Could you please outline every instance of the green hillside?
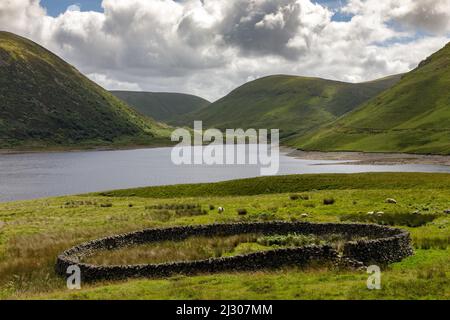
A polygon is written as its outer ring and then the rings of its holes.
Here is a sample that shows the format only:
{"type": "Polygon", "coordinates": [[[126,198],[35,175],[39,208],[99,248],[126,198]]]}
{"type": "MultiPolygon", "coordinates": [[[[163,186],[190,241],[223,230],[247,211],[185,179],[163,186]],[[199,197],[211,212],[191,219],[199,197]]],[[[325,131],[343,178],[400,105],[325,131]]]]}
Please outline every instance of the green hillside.
{"type": "Polygon", "coordinates": [[[184,115],[198,110],[209,105],[210,102],[202,98],[192,95],[176,93],[160,93],[144,92],[122,91],[111,91],[112,94],[121,99],[133,107],[139,112],[160,121],[169,122],[184,115]]]}
{"type": "Polygon", "coordinates": [[[271,128],[280,129],[282,138],[296,134],[301,135],[320,125],[330,122],[395,84],[401,76],[395,76],[367,83],[353,84],[322,79],[280,75],[262,78],[248,83],[236,89],[228,95],[207,107],[188,115],[182,124],[191,125],[194,120],[203,120],[206,126],[220,129],[235,128],[271,128]]]}
{"type": "Polygon", "coordinates": [[[450,154],[450,43],[447,46],[422,62],[419,67],[404,76],[400,82],[389,90],[383,93],[360,108],[312,134],[311,134],[289,143],[302,149],[313,150],[334,150],[380,152],[398,152],[450,154]]]}
{"type": "Polygon", "coordinates": [[[167,127],[137,113],[111,94],[85,77],[73,67],[42,47],[31,41],[7,32],[0,32],[0,148],[28,148],[89,146],[117,144],[151,144],[169,135],[167,127]]]}

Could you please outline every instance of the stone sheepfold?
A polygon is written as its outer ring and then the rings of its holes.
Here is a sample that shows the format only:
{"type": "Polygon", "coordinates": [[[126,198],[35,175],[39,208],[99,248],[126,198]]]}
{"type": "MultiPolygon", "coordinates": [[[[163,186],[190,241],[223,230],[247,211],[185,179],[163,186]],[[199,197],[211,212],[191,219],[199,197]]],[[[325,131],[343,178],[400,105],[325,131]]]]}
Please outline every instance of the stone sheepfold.
{"type": "Polygon", "coordinates": [[[130,278],[152,278],[165,277],[177,274],[184,274],[189,275],[201,273],[209,273],[229,271],[251,271],[278,268],[284,266],[304,266],[312,262],[355,267],[360,267],[371,264],[377,264],[382,265],[400,261],[413,254],[409,232],[400,229],[371,224],[312,223],[304,222],[270,222],[256,223],[241,223],[217,224],[149,229],[100,239],[85,243],[67,250],[58,256],[56,266],[56,273],[62,276],[67,276],[67,269],[71,266],[79,266],[83,281],[115,280],[130,278]],[[350,237],[363,237],[369,240],[350,241],[344,244],[342,256],[329,245],[316,245],[288,248],[282,248],[242,255],[198,261],[171,262],[160,264],[105,266],[81,263],[82,259],[102,250],[112,250],[129,246],[168,241],[181,241],[194,236],[227,236],[252,233],[260,233],[266,235],[279,235],[293,233],[322,236],[332,234],[339,234],[350,237]]]}

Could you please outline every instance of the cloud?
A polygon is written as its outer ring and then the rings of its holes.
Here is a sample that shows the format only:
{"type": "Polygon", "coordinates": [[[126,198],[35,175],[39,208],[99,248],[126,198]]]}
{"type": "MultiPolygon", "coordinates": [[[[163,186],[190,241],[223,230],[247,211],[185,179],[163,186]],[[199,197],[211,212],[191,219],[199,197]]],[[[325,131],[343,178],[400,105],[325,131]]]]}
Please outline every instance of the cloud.
{"type": "Polygon", "coordinates": [[[387,22],[393,22],[412,30],[420,30],[431,33],[440,34],[448,34],[450,31],[450,1],[446,0],[385,0],[381,1],[375,0],[349,0],[348,4],[341,11],[364,17],[377,17],[380,21],[387,22]]]}
{"type": "Polygon", "coordinates": [[[38,0],[2,0],[0,3],[0,28],[12,32],[27,35],[39,40],[40,33],[46,22],[46,12],[40,5],[38,0]]]}
{"type": "Polygon", "coordinates": [[[300,52],[296,47],[288,46],[289,41],[295,37],[299,32],[302,26],[301,15],[301,7],[299,3],[288,0],[284,0],[277,2],[266,0],[261,0],[257,1],[234,1],[232,5],[228,8],[224,17],[217,27],[216,30],[222,37],[226,45],[231,45],[241,50],[243,54],[268,55],[268,54],[279,55],[290,59],[294,59],[298,57],[300,52]]]}
{"type": "Polygon", "coordinates": [[[113,79],[108,78],[107,76],[103,74],[94,73],[86,75],[90,78],[90,79],[104,87],[108,88],[110,90],[119,90],[136,91],[140,91],[142,90],[138,84],[134,83],[127,82],[123,82],[113,79]]]}
{"type": "Polygon", "coordinates": [[[410,70],[420,61],[449,41],[449,0],[350,0],[340,10],[352,17],[349,21],[332,21],[334,11],[311,0],[185,0],[181,1],[163,0],[102,0],[103,12],[82,12],[74,7],[55,18],[48,16],[37,0],[2,0],[0,4],[0,25],[4,29],[26,36],[47,47],[90,76],[93,80],[110,89],[162,91],[176,91],[196,94],[214,100],[256,76],[285,73],[328,78],[347,81],[363,81],[410,70]],[[418,32],[426,32],[427,36],[417,37],[418,32]]]}
{"type": "Polygon", "coordinates": [[[81,9],[80,4],[73,4],[69,6],[68,5],[67,11],[81,11],[81,9]]]}
{"type": "Polygon", "coordinates": [[[428,32],[440,34],[444,34],[450,32],[450,1],[446,0],[415,0],[412,5],[412,9],[396,17],[400,22],[413,29],[416,28],[420,28],[428,32]]]}

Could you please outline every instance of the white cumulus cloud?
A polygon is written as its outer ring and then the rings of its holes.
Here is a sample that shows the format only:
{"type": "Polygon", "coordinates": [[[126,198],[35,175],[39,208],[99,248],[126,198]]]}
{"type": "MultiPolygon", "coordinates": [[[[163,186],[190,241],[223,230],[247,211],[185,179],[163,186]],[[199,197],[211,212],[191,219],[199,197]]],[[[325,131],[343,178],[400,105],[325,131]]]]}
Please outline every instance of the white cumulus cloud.
{"type": "Polygon", "coordinates": [[[109,89],[116,89],[183,92],[195,94],[214,100],[254,77],[281,73],[323,77],[347,81],[363,81],[410,70],[426,57],[450,41],[450,0],[348,0],[342,9],[332,9],[311,0],[127,0],[102,0],[103,12],[81,12],[79,7],[71,7],[57,17],[49,17],[38,0],[0,0],[0,29],[17,33],[30,38],[54,51],[94,80],[109,89]],[[332,17],[337,10],[352,16],[348,21],[334,21],[332,17]]]}
{"type": "Polygon", "coordinates": [[[81,8],[79,4],[73,4],[69,6],[68,5],[67,11],[81,11],[81,8]]]}

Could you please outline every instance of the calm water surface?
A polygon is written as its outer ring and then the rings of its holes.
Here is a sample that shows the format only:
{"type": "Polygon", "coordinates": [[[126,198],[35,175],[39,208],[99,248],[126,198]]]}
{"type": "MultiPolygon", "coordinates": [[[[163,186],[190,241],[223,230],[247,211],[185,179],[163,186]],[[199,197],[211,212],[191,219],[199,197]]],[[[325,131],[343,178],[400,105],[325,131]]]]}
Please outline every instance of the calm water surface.
{"type": "MultiPolygon", "coordinates": [[[[168,185],[186,183],[214,182],[242,178],[255,177],[260,175],[260,168],[256,165],[210,166],[202,165],[176,166],[170,161],[171,148],[145,149],[113,151],[100,151],[22,154],[0,155],[0,202],[38,198],[144,186],[168,185]]],[[[390,166],[374,165],[343,165],[333,161],[295,159],[281,153],[279,174],[334,173],[385,172],[450,172],[450,167],[434,165],[414,165],[410,164],[390,166]]]]}

